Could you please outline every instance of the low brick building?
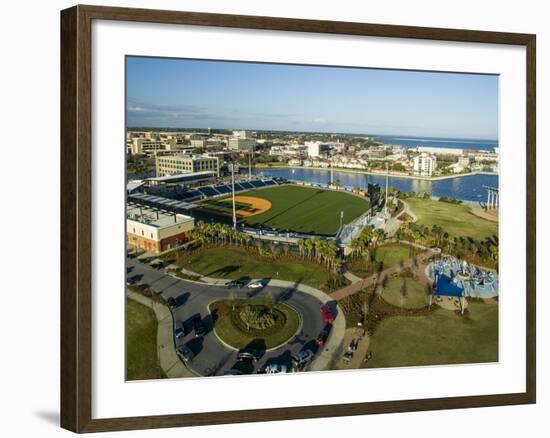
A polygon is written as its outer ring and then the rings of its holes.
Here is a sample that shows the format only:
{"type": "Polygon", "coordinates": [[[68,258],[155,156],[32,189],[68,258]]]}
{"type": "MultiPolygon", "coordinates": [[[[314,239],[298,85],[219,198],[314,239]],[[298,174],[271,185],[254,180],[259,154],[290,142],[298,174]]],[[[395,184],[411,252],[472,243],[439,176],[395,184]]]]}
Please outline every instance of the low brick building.
{"type": "Polygon", "coordinates": [[[134,247],[142,249],[148,252],[159,253],[175,247],[189,240],[190,238],[189,233],[194,227],[194,220],[192,217],[176,213],[171,213],[148,207],[131,204],[128,204],[126,213],[127,217],[126,223],[127,239],[128,244],[134,247]]]}

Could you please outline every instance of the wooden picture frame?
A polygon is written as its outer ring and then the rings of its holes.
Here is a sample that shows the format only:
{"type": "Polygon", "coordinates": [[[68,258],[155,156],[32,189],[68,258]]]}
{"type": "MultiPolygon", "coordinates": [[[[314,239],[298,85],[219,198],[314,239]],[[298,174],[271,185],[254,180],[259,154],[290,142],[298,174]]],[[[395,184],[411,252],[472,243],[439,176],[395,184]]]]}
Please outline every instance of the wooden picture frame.
{"type": "Polygon", "coordinates": [[[535,140],[536,82],[535,75],[536,35],[525,34],[403,26],[202,13],[86,6],[76,6],[61,12],[61,426],[75,432],[90,432],[297,419],[479,407],[536,403],[536,223],[536,171],[535,140]],[[190,414],[92,419],[92,271],[91,267],[92,223],[91,206],[92,202],[91,109],[92,105],[91,82],[92,57],[91,48],[91,28],[93,20],[104,20],[303,32],[482,43],[525,46],[526,50],[526,67],[527,87],[525,91],[526,107],[527,182],[526,241],[527,273],[526,296],[526,391],[522,393],[391,401],[190,414]]]}

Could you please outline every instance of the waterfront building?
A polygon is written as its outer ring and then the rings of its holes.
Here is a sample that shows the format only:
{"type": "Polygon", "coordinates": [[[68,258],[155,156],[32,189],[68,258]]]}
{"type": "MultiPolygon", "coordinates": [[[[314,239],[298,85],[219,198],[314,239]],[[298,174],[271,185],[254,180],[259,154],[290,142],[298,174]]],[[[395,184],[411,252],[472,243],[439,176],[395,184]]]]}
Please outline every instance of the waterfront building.
{"type": "Polygon", "coordinates": [[[308,151],[306,147],[302,145],[285,145],[283,146],[273,146],[270,148],[269,155],[272,156],[300,157],[305,157],[308,155],[308,151]]]}
{"type": "Polygon", "coordinates": [[[440,147],[433,147],[419,146],[413,149],[419,153],[437,154],[444,155],[457,155],[461,156],[464,155],[464,150],[460,149],[440,147]]]}
{"type": "Polygon", "coordinates": [[[423,152],[413,158],[413,169],[415,174],[421,176],[432,176],[437,164],[437,160],[435,156],[425,152],[423,152]]]}
{"type": "Polygon", "coordinates": [[[156,176],[159,177],[170,175],[193,172],[209,171],[214,172],[219,176],[219,159],[217,156],[199,155],[194,155],[178,154],[180,155],[168,156],[156,156],[156,176]]]}
{"type": "Polygon", "coordinates": [[[126,210],[126,220],[127,240],[129,244],[136,248],[142,249],[148,252],[157,253],[173,248],[189,240],[189,234],[194,228],[194,220],[192,217],[176,213],[169,213],[157,209],[129,203],[126,210]]]}
{"type": "Polygon", "coordinates": [[[324,156],[328,155],[331,149],[330,144],[317,141],[308,141],[304,143],[307,148],[309,157],[317,157],[324,156]]]}
{"type": "Polygon", "coordinates": [[[386,158],[387,154],[387,150],[386,146],[382,145],[380,146],[371,146],[367,149],[366,154],[368,158],[368,159],[375,160],[382,160],[386,158]]]}

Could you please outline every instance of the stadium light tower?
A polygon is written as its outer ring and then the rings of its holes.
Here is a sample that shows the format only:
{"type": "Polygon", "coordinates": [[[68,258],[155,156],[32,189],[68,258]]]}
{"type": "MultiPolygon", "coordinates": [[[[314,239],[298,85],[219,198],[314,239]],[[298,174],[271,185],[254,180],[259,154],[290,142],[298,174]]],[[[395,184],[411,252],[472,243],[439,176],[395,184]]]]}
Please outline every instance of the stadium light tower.
{"type": "Polygon", "coordinates": [[[252,151],[249,151],[249,180],[250,182],[252,178],[251,173],[251,161],[252,151]]]}
{"type": "Polygon", "coordinates": [[[385,209],[385,217],[387,217],[388,207],[387,209],[388,193],[388,188],[389,170],[389,164],[390,163],[386,162],[386,175],[385,194],[385,205],[384,203],[385,209]]]}
{"type": "Polygon", "coordinates": [[[234,168],[235,166],[233,161],[231,164],[232,185],[232,200],[233,220],[233,228],[235,232],[237,223],[236,218],[236,214],[235,193],[235,183],[234,172],[234,168]]]}

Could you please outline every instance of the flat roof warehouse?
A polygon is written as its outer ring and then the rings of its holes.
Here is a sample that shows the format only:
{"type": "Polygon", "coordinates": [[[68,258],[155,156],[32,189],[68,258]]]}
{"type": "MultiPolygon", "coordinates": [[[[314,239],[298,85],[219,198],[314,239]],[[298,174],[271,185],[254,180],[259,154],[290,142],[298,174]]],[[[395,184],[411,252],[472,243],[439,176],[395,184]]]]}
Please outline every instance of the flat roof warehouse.
{"type": "Polygon", "coordinates": [[[192,217],[180,214],[167,212],[157,209],[143,206],[128,204],[127,211],[127,219],[133,221],[155,227],[160,229],[172,226],[176,224],[183,224],[195,221],[192,217]]]}

